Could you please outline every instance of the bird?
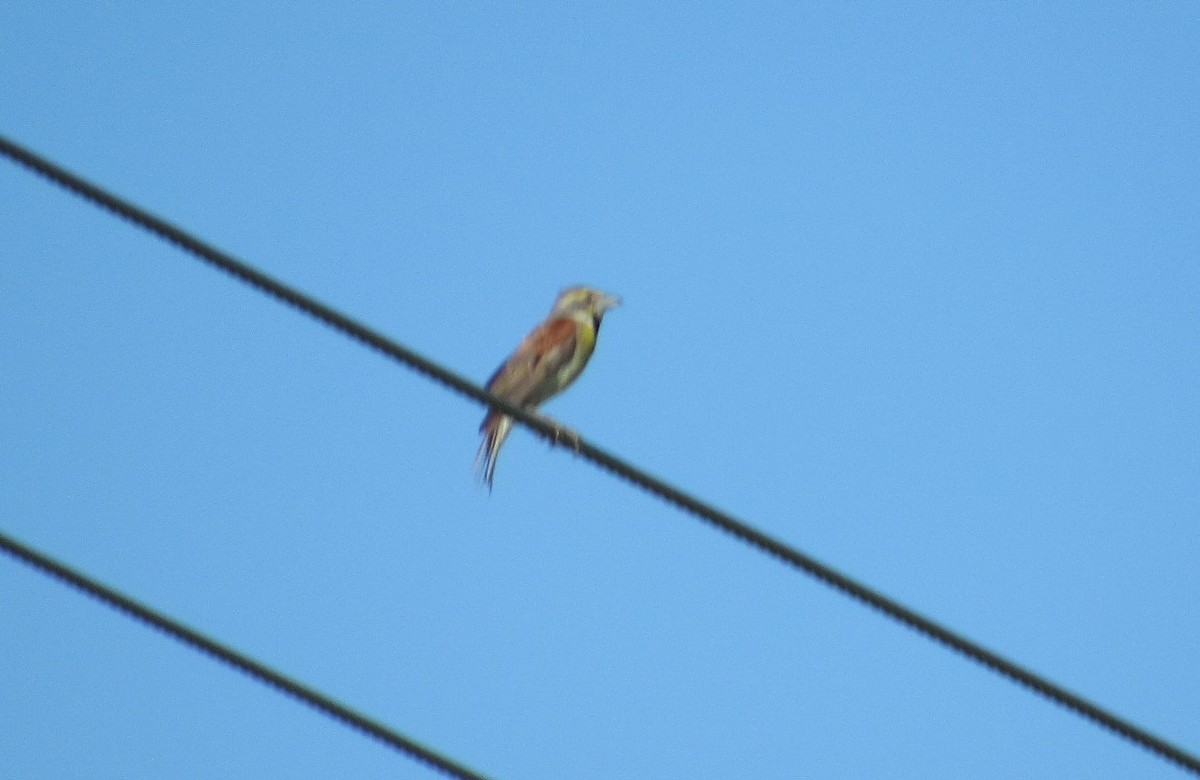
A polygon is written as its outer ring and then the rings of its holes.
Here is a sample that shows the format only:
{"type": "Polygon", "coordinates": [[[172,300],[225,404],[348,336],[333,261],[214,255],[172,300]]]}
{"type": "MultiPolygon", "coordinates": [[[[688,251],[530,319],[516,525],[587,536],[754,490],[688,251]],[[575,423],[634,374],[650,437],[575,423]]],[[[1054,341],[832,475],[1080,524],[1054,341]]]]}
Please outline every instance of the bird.
{"type": "MultiPolygon", "coordinates": [[[[620,303],[620,298],[586,286],[575,286],[563,290],[557,298],[547,318],[532,330],[485,384],[488,391],[522,408],[532,410],[571,385],[583,371],[595,348],[598,333],[605,314],[620,303]]],[[[493,408],[485,417],[480,427],[483,439],[475,459],[477,479],[491,491],[498,455],[513,426],[512,418],[493,408]]],[[[556,438],[566,435],[578,442],[578,436],[556,426],[556,438]]]]}

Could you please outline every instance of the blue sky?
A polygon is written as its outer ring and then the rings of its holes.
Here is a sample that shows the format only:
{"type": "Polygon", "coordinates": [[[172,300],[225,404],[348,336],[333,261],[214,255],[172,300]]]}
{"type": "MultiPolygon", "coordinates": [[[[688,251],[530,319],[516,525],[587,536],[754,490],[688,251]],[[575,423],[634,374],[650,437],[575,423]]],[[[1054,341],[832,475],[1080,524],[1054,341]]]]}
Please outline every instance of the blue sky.
{"type": "MultiPolygon", "coordinates": [[[[761,5],[537,6],[16,3],[0,8],[0,130],[481,382],[570,283],[587,282],[621,295],[585,377],[546,410],[590,439],[1190,750],[1199,752],[1200,556],[1200,18],[1191,4],[761,5]]],[[[15,167],[0,162],[0,522],[4,530],[496,777],[1170,778],[1176,769],[521,431],[504,450],[491,496],[471,481],[481,410],[15,167]]],[[[0,762],[13,777],[434,777],[428,770],[10,561],[0,559],[0,762]]]]}

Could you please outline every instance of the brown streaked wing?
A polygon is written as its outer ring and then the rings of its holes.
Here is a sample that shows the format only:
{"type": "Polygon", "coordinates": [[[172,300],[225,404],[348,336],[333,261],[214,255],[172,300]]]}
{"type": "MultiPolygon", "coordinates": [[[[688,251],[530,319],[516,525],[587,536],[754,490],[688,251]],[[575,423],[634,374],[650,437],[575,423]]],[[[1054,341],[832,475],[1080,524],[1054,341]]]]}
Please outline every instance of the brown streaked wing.
{"type": "Polygon", "coordinates": [[[497,395],[518,404],[537,403],[544,399],[538,391],[563,365],[570,361],[576,346],[576,324],[570,317],[559,317],[545,321],[528,335],[517,349],[489,381],[487,388],[497,395]]]}

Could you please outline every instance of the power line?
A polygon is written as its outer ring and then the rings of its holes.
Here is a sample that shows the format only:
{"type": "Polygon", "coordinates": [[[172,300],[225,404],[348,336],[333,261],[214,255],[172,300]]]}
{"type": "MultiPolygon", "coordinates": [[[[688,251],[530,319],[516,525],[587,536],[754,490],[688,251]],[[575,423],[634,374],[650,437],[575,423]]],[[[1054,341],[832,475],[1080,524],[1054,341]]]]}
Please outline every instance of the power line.
{"type": "Polygon", "coordinates": [[[358,712],[332,698],[188,626],[16,540],[0,531],[0,549],[25,563],[150,626],[247,674],[252,677],[293,697],[321,712],[449,776],[463,780],[488,780],[484,776],[358,712]]]}
{"type": "MultiPolygon", "coordinates": [[[[612,473],[823,582],[1003,676],[1042,695],[1067,709],[1200,776],[1200,759],[1182,749],[1052,681],[963,636],[812,557],[603,450],[581,439],[571,444],[577,453],[612,473]]],[[[556,428],[545,420],[490,393],[452,371],[356,321],[346,315],[218,249],[161,218],[93,184],[0,135],[0,152],[49,180],[163,238],[224,271],[469,398],[507,414],[552,443],[556,442],[556,428]]]]}

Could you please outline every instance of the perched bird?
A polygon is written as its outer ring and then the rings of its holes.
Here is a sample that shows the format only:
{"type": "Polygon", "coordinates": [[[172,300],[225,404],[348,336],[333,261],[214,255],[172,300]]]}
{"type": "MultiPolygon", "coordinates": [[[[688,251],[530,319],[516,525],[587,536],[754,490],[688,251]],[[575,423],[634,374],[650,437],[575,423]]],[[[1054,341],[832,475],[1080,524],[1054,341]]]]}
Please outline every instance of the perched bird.
{"type": "MultiPolygon", "coordinates": [[[[492,376],[485,387],[492,393],[521,407],[533,409],[569,386],[582,372],[594,350],[599,329],[605,313],[620,303],[620,299],[595,289],[581,286],[566,289],[558,297],[547,319],[533,330],[492,376]]],[[[498,454],[511,430],[513,419],[493,409],[484,419],[480,429],[484,437],[476,458],[477,478],[491,490],[498,454]]]]}

